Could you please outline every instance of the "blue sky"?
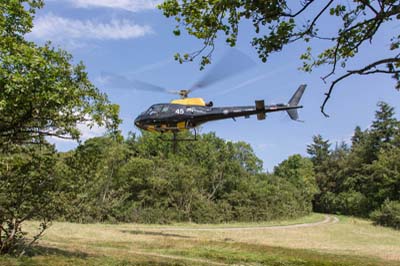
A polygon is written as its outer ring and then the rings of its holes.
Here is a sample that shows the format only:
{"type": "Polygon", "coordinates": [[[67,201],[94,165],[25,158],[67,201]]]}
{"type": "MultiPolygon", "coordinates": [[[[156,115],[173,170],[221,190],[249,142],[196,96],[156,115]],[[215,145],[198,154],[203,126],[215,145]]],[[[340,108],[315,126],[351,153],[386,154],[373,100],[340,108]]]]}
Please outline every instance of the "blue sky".
{"type": "MultiPolygon", "coordinates": [[[[209,123],[201,127],[201,133],[215,131],[218,136],[228,140],[237,141],[241,140],[250,143],[258,156],[264,161],[264,169],[269,170],[292,154],[306,154],[306,147],[312,140],[313,135],[320,134],[332,142],[349,141],[354,129],[358,125],[365,129],[372,122],[377,101],[386,101],[399,111],[400,93],[394,89],[394,80],[385,75],[364,77],[354,76],[339,84],[326,108],[331,118],[325,118],[320,112],[320,107],[329,84],[324,84],[320,77],[329,72],[328,68],[318,69],[310,74],[301,72],[297,68],[302,65],[299,57],[306,47],[302,42],[285,47],[282,52],[271,55],[267,63],[261,63],[250,43],[254,31],[249,23],[245,22],[241,24],[237,48],[257,62],[256,67],[242,74],[193,93],[192,97],[203,97],[207,101],[212,100],[215,106],[250,105],[257,99],[265,99],[266,103],[275,103],[286,102],[299,85],[305,83],[308,87],[302,101],[304,109],[300,110],[300,117],[305,123],[292,122],[285,113],[270,114],[265,121],[259,121],[254,117],[249,119],[225,120],[209,123]]],[[[38,43],[43,43],[48,40],[72,53],[76,62],[83,61],[91,79],[100,89],[108,94],[111,101],[120,105],[123,122],[121,128],[125,136],[129,131],[138,132],[133,123],[135,117],[154,103],[171,101],[173,95],[122,89],[112,89],[104,85],[101,78],[101,72],[111,72],[133,79],[137,79],[172,89],[186,88],[201,78],[204,72],[199,71],[198,61],[193,63],[181,65],[173,60],[173,55],[177,52],[190,52],[201,48],[201,42],[184,34],[177,38],[171,33],[175,25],[174,20],[165,18],[160,11],[155,8],[157,1],[143,0],[47,0],[45,8],[37,13],[34,30],[28,37],[38,43]]],[[[388,54],[390,36],[399,31],[400,26],[393,23],[384,27],[374,39],[372,45],[363,46],[360,50],[359,58],[348,63],[350,69],[358,68],[373,60],[378,59],[388,54]]],[[[213,59],[217,61],[229,49],[222,37],[218,39],[213,59]]],[[[102,133],[102,128],[87,129],[82,127],[84,138],[96,136],[102,133]]],[[[55,140],[58,150],[69,150],[77,144],[70,142],[55,140]]],[[[333,30],[335,24],[328,17],[322,19],[321,26],[333,30]]],[[[326,46],[317,42],[312,45],[315,51],[320,51],[326,46]]],[[[340,69],[337,74],[345,73],[340,69]]]]}

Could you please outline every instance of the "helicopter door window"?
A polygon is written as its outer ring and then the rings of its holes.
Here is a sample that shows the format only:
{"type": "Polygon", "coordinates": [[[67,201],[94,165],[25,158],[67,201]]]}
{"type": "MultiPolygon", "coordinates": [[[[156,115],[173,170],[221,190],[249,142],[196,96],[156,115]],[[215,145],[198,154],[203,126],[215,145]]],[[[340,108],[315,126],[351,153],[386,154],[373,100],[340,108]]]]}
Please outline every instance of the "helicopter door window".
{"type": "Polygon", "coordinates": [[[169,106],[165,105],[167,106],[163,106],[161,110],[161,113],[167,113],[169,110],[169,106]]]}

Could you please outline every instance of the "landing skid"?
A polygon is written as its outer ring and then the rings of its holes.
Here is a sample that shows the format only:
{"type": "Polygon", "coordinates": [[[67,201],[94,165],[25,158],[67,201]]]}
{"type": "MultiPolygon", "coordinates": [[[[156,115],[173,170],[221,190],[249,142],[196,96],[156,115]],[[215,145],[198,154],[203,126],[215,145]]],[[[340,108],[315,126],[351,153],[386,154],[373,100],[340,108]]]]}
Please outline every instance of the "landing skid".
{"type": "Polygon", "coordinates": [[[194,127],[193,132],[194,130],[194,137],[192,138],[178,138],[179,131],[173,132],[173,137],[171,139],[167,138],[164,138],[163,133],[159,136],[159,140],[160,139],[164,141],[170,141],[174,142],[183,141],[197,141],[197,131],[194,127]]]}
{"type": "Polygon", "coordinates": [[[197,141],[197,131],[194,127],[193,129],[194,133],[194,138],[178,138],[177,136],[179,132],[180,131],[175,131],[174,130],[172,139],[169,139],[163,138],[163,135],[159,136],[159,140],[160,139],[164,141],[169,141],[173,142],[173,152],[176,153],[177,149],[177,143],[183,141],[197,141]]]}

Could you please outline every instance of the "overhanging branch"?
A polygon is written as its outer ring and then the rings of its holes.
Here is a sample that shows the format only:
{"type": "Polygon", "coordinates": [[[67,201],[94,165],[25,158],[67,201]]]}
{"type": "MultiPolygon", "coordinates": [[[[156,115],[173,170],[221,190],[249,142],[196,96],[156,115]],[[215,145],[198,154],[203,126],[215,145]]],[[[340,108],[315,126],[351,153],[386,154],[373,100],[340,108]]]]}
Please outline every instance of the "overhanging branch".
{"type": "Polygon", "coordinates": [[[356,74],[361,75],[366,75],[378,73],[391,74],[396,74],[400,72],[400,70],[394,70],[387,69],[389,70],[374,69],[377,67],[382,65],[386,65],[392,63],[400,63],[400,59],[399,56],[397,56],[393,58],[388,58],[376,61],[368,65],[363,68],[356,70],[350,70],[345,74],[341,76],[332,82],[330,87],[329,88],[327,93],[325,93],[326,96],[323,103],[321,107],[321,112],[325,115],[323,116],[329,117],[329,116],[325,111],[325,107],[327,102],[331,96],[333,90],[338,83],[344,79],[356,74]]]}

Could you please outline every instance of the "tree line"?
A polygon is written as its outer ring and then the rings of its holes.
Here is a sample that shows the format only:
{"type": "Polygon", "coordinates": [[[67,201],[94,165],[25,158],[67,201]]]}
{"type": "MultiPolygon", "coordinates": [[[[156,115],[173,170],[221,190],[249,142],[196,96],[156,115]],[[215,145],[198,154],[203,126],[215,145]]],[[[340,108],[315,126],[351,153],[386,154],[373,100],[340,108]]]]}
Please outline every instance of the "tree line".
{"type": "Polygon", "coordinates": [[[116,222],[167,223],[176,222],[215,223],[235,221],[260,221],[296,217],[308,214],[311,210],[311,200],[316,190],[316,185],[313,181],[314,175],[311,162],[299,156],[294,156],[275,168],[274,174],[262,173],[262,162],[254,153],[249,144],[242,142],[229,142],[217,137],[214,133],[201,135],[199,141],[178,143],[178,153],[173,152],[172,143],[160,140],[157,135],[143,133],[140,137],[132,135],[125,140],[118,141],[111,137],[103,137],[90,139],[73,151],[62,154],[57,166],[61,172],[60,177],[66,182],[65,187],[71,190],[70,195],[66,194],[67,210],[60,218],[70,221],[83,222],[116,222]]]}
{"type": "Polygon", "coordinates": [[[364,130],[359,127],[355,128],[350,144],[342,143],[336,144],[333,148],[331,143],[320,135],[314,136],[313,143],[306,147],[314,166],[315,177],[319,190],[313,201],[314,211],[360,216],[373,218],[378,223],[400,229],[400,122],[395,116],[394,108],[384,102],[380,102],[373,121],[370,127],[364,130]]]}
{"type": "Polygon", "coordinates": [[[211,133],[201,135],[198,141],[179,143],[177,153],[173,152],[172,143],[163,141],[156,135],[144,133],[140,136],[131,135],[125,139],[111,135],[89,139],[72,151],[62,153],[55,150],[54,146],[46,143],[40,145],[34,144],[17,145],[0,154],[0,175],[1,253],[7,253],[25,246],[21,224],[26,220],[33,219],[42,221],[41,228],[43,232],[52,220],[70,221],[79,223],[102,222],[169,223],[174,222],[215,223],[238,221],[249,222],[293,218],[309,214],[312,210],[312,199],[317,190],[312,162],[308,159],[295,154],[276,167],[273,173],[262,173],[262,162],[247,143],[226,141],[211,133]]]}

